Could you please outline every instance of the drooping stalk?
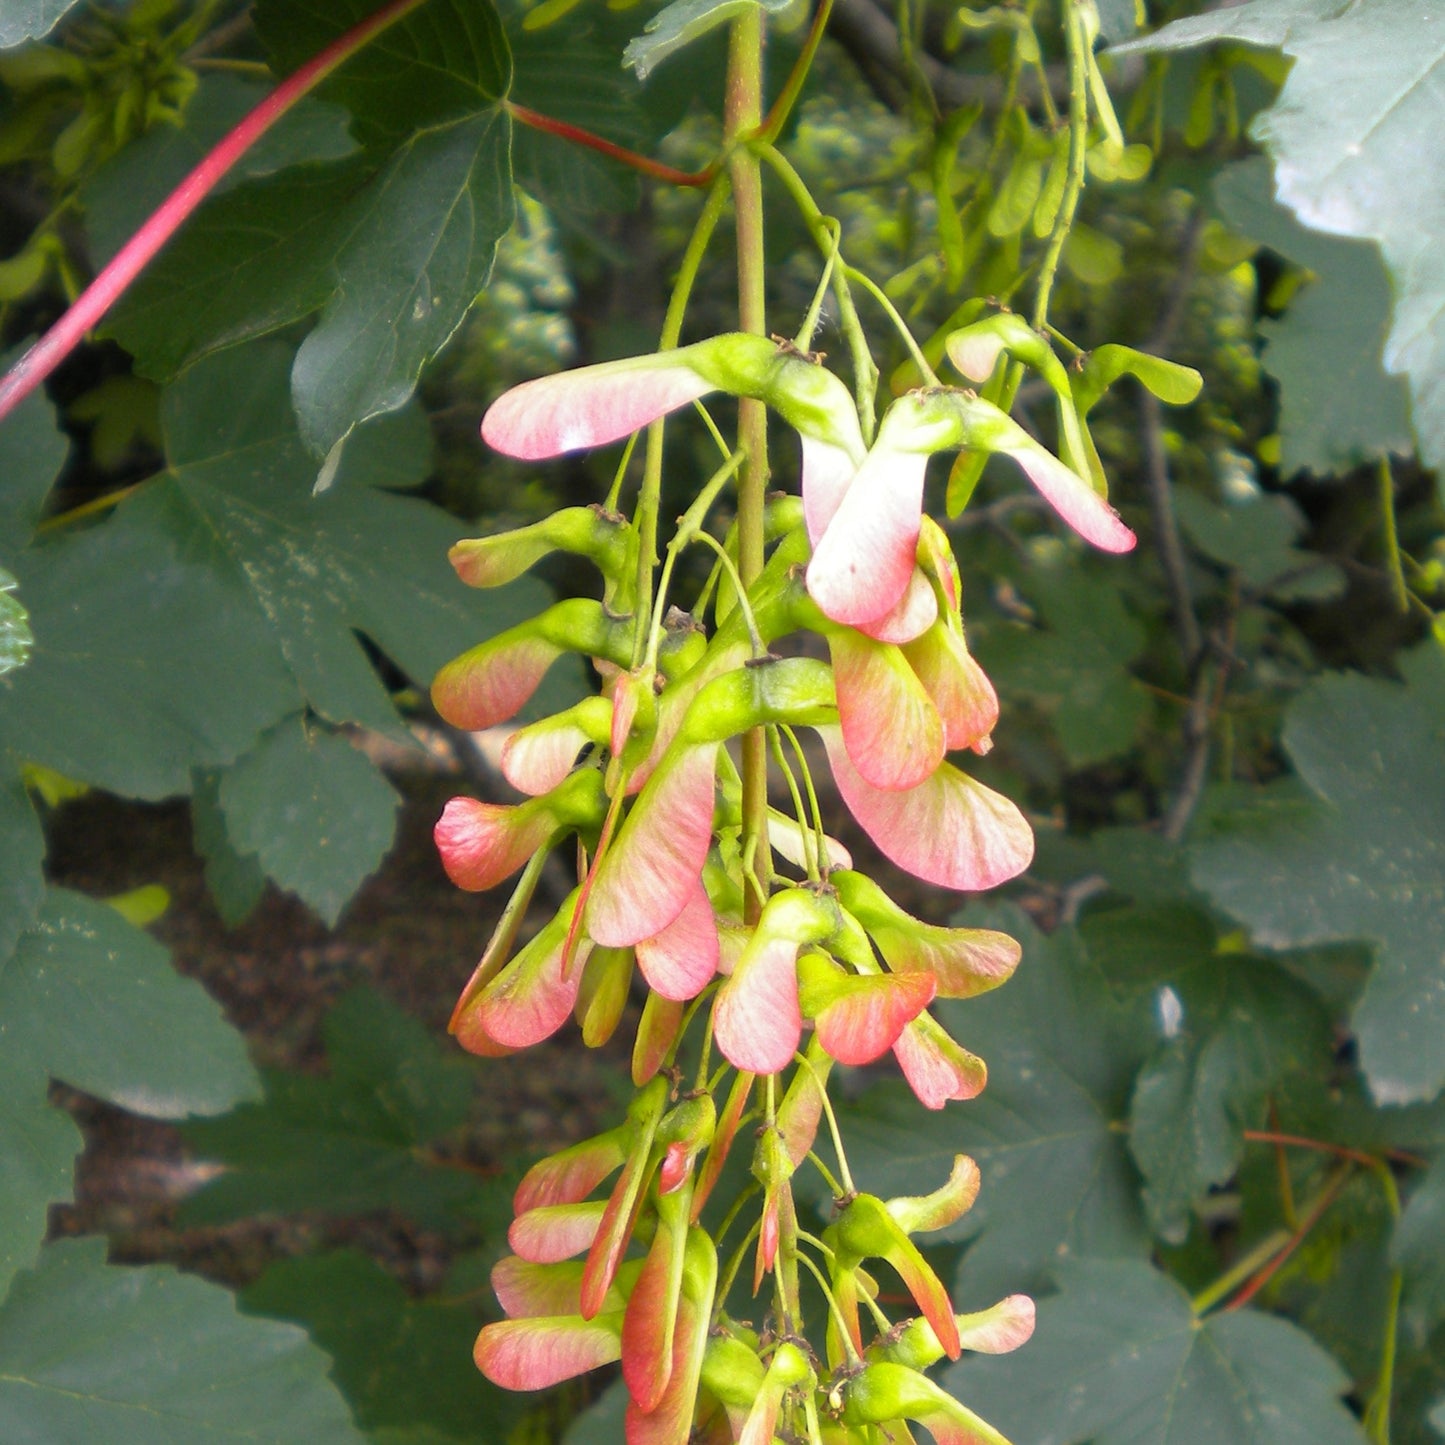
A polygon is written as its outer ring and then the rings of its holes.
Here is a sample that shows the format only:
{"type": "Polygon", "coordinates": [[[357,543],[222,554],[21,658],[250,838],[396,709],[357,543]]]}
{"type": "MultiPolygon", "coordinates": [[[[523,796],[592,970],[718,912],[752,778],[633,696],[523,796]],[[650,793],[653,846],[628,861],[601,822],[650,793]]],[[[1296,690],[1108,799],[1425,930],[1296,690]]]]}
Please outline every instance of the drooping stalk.
{"type": "MultiPolygon", "coordinates": [[[[749,7],[731,24],[724,110],[725,138],[729,148],[728,168],[732,186],[736,226],[739,324],[742,331],[766,336],[765,261],[761,175],[757,155],[743,141],[758,130],[762,119],[763,20],[760,7],[749,7]]],[[[745,588],[763,571],[764,507],[769,474],[766,408],[760,400],[742,399],[739,403],[739,444],[747,454],[738,481],[738,568],[745,588]]],[[[742,834],[745,854],[751,852],[758,891],[745,899],[745,920],[755,924],[765,902],[771,862],[767,845],[767,744],[763,727],[748,731],[742,739],[742,834]]]]}
{"type": "MultiPolygon", "coordinates": [[[[661,498],[664,422],[660,420],[648,427],[642,479],[634,518],[639,540],[637,568],[637,606],[640,619],[650,616],[654,572],[658,563],[657,548],[658,510],[661,498]]],[[[703,258],[724,207],[728,191],[728,178],[720,173],[713,182],[688,243],[671,294],[659,340],[660,352],[677,346],[687,305],[703,258]]],[[[634,642],[634,665],[640,665],[654,641],[640,626],[634,642]]]]}
{"type": "Polygon", "coordinates": [[[1069,148],[1065,185],[1055,222],[1041,263],[1032,319],[1034,329],[1042,329],[1047,320],[1051,292],[1064,246],[1072,227],[1085,180],[1088,126],[1089,51],[1082,18],[1075,0],[1065,0],[1062,16],[1068,55],[1069,91],[1069,148]]]}
{"type": "Polygon", "coordinates": [[[35,346],[0,379],[0,420],[41,384],[100,319],[235,164],[293,106],[371,40],[417,8],[425,0],[392,0],[352,28],[286,79],[231,130],[182,181],[35,346]]]}

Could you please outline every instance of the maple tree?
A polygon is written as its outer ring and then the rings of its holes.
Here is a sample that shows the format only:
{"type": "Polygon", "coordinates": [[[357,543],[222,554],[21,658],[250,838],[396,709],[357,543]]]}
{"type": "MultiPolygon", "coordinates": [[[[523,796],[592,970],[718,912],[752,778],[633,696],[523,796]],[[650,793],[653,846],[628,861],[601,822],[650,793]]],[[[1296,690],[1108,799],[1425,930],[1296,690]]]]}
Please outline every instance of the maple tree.
{"type": "Polygon", "coordinates": [[[1441,646],[1440,287],[1410,167],[1437,152],[1438,22],[1393,7],[1268,0],[1196,15],[1084,0],[988,9],[676,0],[648,18],[574,3],[147,0],[113,11],[13,0],[0,16],[0,152],[42,204],[0,265],[8,344],[71,302],[0,379],[0,947],[0,1290],[0,1424],[18,1436],[258,1431],[275,1440],[593,1439],[883,1441],[920,1426],[939,1441],[1428,1440],[1441,1414],[1441,646]],[[425,695],[452,736],[508,725],[500,769],[514,796],[457,797],[435,827],[443,867],[463,890],[516,884],[450,1022],[457,1043],[492,1069],[576,1023],[586,1047],[636,1028],[625,1120],[499,1184],[459,1174],[435,1148],[469,1112],[467,1068],[378,998],[353,994],[328,1021],[329,1080],[256,1075],[233,1029],[144,933],[154,898],[92,899],[46,881],[44,817],[86,786],[149,800],[184,794],[223,914],[244,917],[270,879],[333,923],[391,843],[397,793],[347,738],[358,727],[406,741],[425,695]],[[216,1285],[109,1265],[88,1244],[42,1244],[46,1204],[68,1194],[77,1131],[45,1097],[50,1078],[185,1128],[192,1148],[228,1167],[185,1205],[193,1218],[395,1206],[481,1250],[457,1269],[487,1276],[502,1317],[402,1296],[355,1255],[279,1262],[233,1306],[216,1285]],[[668,284],[569,367],[546,301],[618,267],[642,180],[649,252],[626,286],[668,284]],[[488,449],[443,456],[487,518],[482,535],[418,495],[458,396],[488,449]],[[621,1379],[587,1409],[508,1400],[617,1363],[621,1379]],[[161,1314],[196,1344],[169,1359],[111,1346],[117,1329],[143,1343],[161,1314]],[[517,508],[496,499],[565,454],[572,472],[517,508]],[[120,344],[87,383],[67,359],[88,334],[120,344]],[[576,875],[543,907],[542,873],[565,855],[576,875]],[[949,898],[1009,886],[1028,912],[949,898]],[[477,1377],[455,1375],[476,1327],[477,1377]]]}

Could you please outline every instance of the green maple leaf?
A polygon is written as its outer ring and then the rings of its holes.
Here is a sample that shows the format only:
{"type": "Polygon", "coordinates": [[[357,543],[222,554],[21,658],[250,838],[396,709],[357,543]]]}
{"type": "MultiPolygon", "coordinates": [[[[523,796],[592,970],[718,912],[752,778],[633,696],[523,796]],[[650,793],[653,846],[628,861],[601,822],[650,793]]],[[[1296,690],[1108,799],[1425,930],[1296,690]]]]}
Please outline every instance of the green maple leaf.
{"type": "Polygon", "coordinates": [[[1279,948],[1361,939],[1375,943],[1377,961],[1352,1014],[1363,1069],[1377,1102],[1395,1104],[1429,1100],[1445,1085],[1445,835],[1445,657],[1428,644],[1403,660],[1404,686],[1354,675],[1323,676],[1294,701],[1287,714],[1283,743],[1307,792],[1290,783],[1265,788],[1243,808],[1224,814],[1193,850],[1192,877],[1220,906],[1249,926],[1260,943],[1279,948]]]}
{"type": "Polygon", "coordinates": [[[1243,1128],[1263,1125],[1267,1095],[1283,1082],[1323,1078],[1334,1055],[1329,1016],[1308,988],[1271,960],[1222,951],[1208,915],[1176,902],[1160,908],[1115,908],[1087,916],[1079,926],[1090,953],[1117,989],[1152,1006],[1158,1016],[1161,1039],[1138,1073],[1130,1106],[1130,1149],[1146,1180],[1143,1199],[1153,1230],[1170,1243],[1182,1243],[1190,1226],[1190,1207],[1212,1187],[1228,1182],[1238,1166],[1244,1149],[1243,1128]]]}
{"type": "Polygon", "coordinates": [[[1214,195],[1230,227],[1314,273],[1292,299],[1283,318],[1262,320],[1258,328],[1265,339],[1264,366],[1280,385],[1281,468],[1286,477],[1305,469],[1319,476],[1338,474],[1386,454],[1412,451],[1408,390],[1401,378],[1385,373],[1382,362],[1392,305],[1389,276],[1374,242],[1326,235],[1300,225],[1288,208],[1276,201],[1269,165],[1260,157],[1227,168],[1215,181],[1214,195]]]}
{"type": "Polygon", "coordinates": [[[242,1040],[200,985],[175,973],[165,949],[107,905],[64,890],[52,889],[0,975],[0,1086],[7,1104],[0,1112],[0,1295],[16,1268],[29,1264],[46,1231],[46,1205],[70,1193],[72,1158],[82,1143],[73,1123],[46,1102],[47,1080],[56,1078],[134,1112],[166,1119],[218,1113],[255,1094],[257,1082],[242,1040]]]}
{"type": "Polygon", "coordinates": [[[1300,1330],[1285,1321],[1249,1309],[1198,1319],[1181,1287],[1146,1263],[1084,1260],[1059,1270],[1061,1293],[1040,1302],[1036,1332],[1025,1348],[999,1359],[972,1358],[945,1370],[939,1382],[1015,1440],[1041,1445],[1345,1445],[1364,1445],[1364,1432],[1339,1400],[1351,1383],[1337,1363],[1300,1330]]]}
{"type": "Polygon", "coordinates": [[[241,1316],[229,1291],[166,1266],[135,1268],[108,1266],[104,1240],[64,1240],[46,1247],[34,1272],[20,1277],[0,1309],[0,1438],[12,1441],[95,1440],[111,1445],[193,1445],[200,1440],[298,1445],[361,1445],[345,1402],[327,1377],[328,1358],[295,1326],[241,1316]]]}
{"type": "MultiPolygon", "coordinates": [[[[1415,431],[1423,458],[1438,470],[1445,461],[1445,259],[1436,240],[1445,230],[1445,189],[1420,179],[1439,175],[1445,122],[1445,15],[1396,0],[1255,0],[1243,5],[1177,21],[1152,36],[1118,48],[1117,53],[1187,49],[1225,38],[1281,50],[1294,61],[1278,100],[1254,121],[1253,132],[1274,159],[1278,194],[1305,225],[1326,233],[1377,241],[1391,277],[1396,302],[1383,358],[1388,369],[1408,377],[1415,431]]],[[[1337,366],[1346,358],[1328,357],[1320,363],[1337,366]]]]}
{"type": "Polygon", "coordinates": [[[966,1003],[942,1004],[934,1010],[952,1035],[988,1063],[989,1085],[977,1099],[925,1116],[907,1088],[890,1084],[873,1090],[849,1110],[842,1129],[858,1186],[885,1197],[919,1192],[928,1180],[946,1178],[955,1153],[967,1152],[979,1163],[983,1179],[977,1205],[940,1239],[973,1239],[961,1267],[958,1284],[969,1309],[1039,1283],[1060,1259],[1082,1256],[1138,1256],[1148,1249],[1137,1200],[1138,1179],[1128,1157],[1124,1132],[1130,1082],[1151,1036],[1139,1011],[1120,1008],[1071,929],[1043,937],[1014,909],[993,918],[968,917],[968,922],[1002,928],[1021,939],[1025,958],[1007,986],[966,1003]]]}
{"type": "MultiPolygon", "coordinates": [[[[513,222],[510,120],[500,104],[511,83],[510,53],[498,16],[490,4],[434,0],[380,34],[325,85],[323,94],[350,107],[362,153],[337,159],[332,134],[321,130],[309,155],[298,140],[286,158],[304,161],[212,197],[110,316],[105,327],[135,356],[140,373],[164,381],[200,357],[320,312],[294,360],[292,386],[301,437],[314,456],[327,456],[362,420],[400,407],[411,394],[422,366],[452,336],[490,273],[498,241],[513,222]]],[[[369,0],[318,5],[274,0],[256,6],[256,23],[280,71],[293,70],[373,10],[369,0]]]]}
{"type": "Polygon", "coordinates": [[[1020,584],[1038,610],[1041,626],[991,621],[976,632],[978,657],[1004,696],[1027,698],[1048,716],[1071,768],[1081,768],[1108,759],[1130,748],[1150,710],[1149,696],[1126,667],[1145,647],[1145,630],[1124,606],[1114,583],[1081,570],[1063,553],[1052,564],[1032,568],[1020,584]]]}
{"type": "Polygon", "coordinates": [[[263,1075],[266,1097],[224,1116],[185,1125],[186,1138],[199,1153],[230,1167],[185,1203],[182,1213],[189,1224],[216,1224],[255,1214],[317,1209],[342,1214],[397,1208],[422,1224],[439,1226],[451,1220],[451,1211],[476,1196],[476,1181],[461,1171],[428,1165],[421,1154],[466,1121],[472,1092],[473,1070],[455,1052],[442,1049],[421,1025],[372,990],[360,988],[345,996],[324,1020],[322,1032],[331,1072],[327,1078],[272,1070],[263,1075]]]}

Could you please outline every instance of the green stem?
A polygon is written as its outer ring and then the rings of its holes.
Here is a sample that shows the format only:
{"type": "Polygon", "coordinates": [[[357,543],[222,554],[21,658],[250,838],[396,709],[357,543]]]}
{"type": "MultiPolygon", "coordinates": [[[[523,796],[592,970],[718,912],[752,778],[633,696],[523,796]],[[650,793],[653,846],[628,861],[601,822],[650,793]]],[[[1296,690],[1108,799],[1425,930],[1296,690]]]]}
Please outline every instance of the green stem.
{"type": "Polygon", "coordinates": [[[1379,497],[1386,552],[1386,565],[1391,581],[1393,594],[1398,610],[1407,614],[1410,609],[1410,596],[1405,579],[1397,529],[1392,469],[1389,455],[1385,453],[1378,462],[1379,497]]]}
{"type": "Polygon", "coordinates": [[[831,1289],[831,1285],[818,1266],[807,1254],[799,1251],[797,1256],[813,1275],[821,1290],[838,1327],[838,1333],[847,1354],[849,1364],[853,1366],[861,1366],[862,1362],[853,1344],[847,1321],[831,1289]]]}
{"type": "Polygon", "coordinates": [[[798,760],[811,810],[812,824],[816,834],[820,872],[825,878],[831,865],[831,856],[818,798],[806,756],[794,730],[785,724],[780,729],[786,736],[798,760]]]}
{"type": "Polygon", "coordinates": [[[1290,1230],[1278,1229],[1269,1234],[1230,1268],[1191,1300],[1191,1305],[1196,1316],[1204,1315],[1288,1245],[1293,1236],[1290,1230]]]}
{"type": "Polygon", "coordinates": [[[1388,1298],[1379,1374],[1364,1414],[1364,1425],[1368,1438],[1377,1445],[1389,1445],[1393,1377],[1397,1347],[1399,1309],[1403,1287],[1403,1272],[1397,1268],[1390,1272],[1388,1298]]]}
{"type": "MultiPolygon", "coordinates": [[[[742,588],[742,580],[738,569],[723,545],[708,533],[702,532],[697,535],[697,540],[708,546],[716,553],[719,565],[732,583],[740,610],[747,630],[754,659],[760,659],[767,656],[767,646],[762,637],[746,593],[742,588]]],[[[764,835],[766,834],[766,818],[764,818],[764,835]]]]}
{"type": "Polygon", "coordinates": [[[1040,267],[1032,323],[1035,329],[1042,329],[1047,319],[1050,297],[1063,248],[1072,227],[1085,180],[1088,120],[1089,56],[1083,23],[1074,0],[1064,0],[1063,13],[1070,79],[1069,112],[1069,157],[1063,196],[1040,267]]]}
{"type": "Polygon", "coordinates": [[[942,385],[908,325],[881,287],[864,273],[850,266],[845,266],[844,270],[849,280],[862,285],[875,299],[894,325],[904,342],[914,363],[918,368],[926,385],[934,388],[942,385]]]}
{"type": "Polygon", "coordinates": [[[655,667],[663,630],[663,617],[672,575],[678,556],[695,540],[702,538],[716,546],[714,539],[702,531],[707,514],[721,489],[730,480],[744,460],[743,452],[735,451],[713,474],[681,518],[667,548],[661,579],[658,584],[649,633],[650,640],[646,661],[648,666],[655,667]]]}
{"type": "MultiPolygon", "coordinates": [[[[1379,1373],[1364,1414],[1366,1433],[1375,1445],[1389,1445],[1394,1366],[1397,1354],[1399,1311],[1403,1288],[1403,1272],[1397,1268],[1390,1271],[1386,1315],[1379,1373]]],[[[1388,1164],[1381,1159],[1373,1161],[1374,1170],[1384,1192],[1391,1220],[1397,1222],[1402,1214],[1399,1194],[1394,1176],[1388,1164]]]]}
{"type": "MultiPolygon", "coordinates": [[[[728,167],[733,193],[736,232],[739,324],[742,331],[766,337],[765,257],[761,176],[757,152],[741,142],[761,127],[763,11],[751,5],[731,22],[724,108],[725,141],[729,147],[728,167]]],[[[747,455],[737,484],[739,601],[763,569],[765,529],[764,510],[769,474],[766,407],[762,401],[746,398],[739,400],[738,444],[747,455]]],[[[745,854],[750,851],[762,893],[745,897],[745,921],[756,923],[766,898],[770,859],[767,844],[767,745],[763,727],[751,728],[742,738],[742,837],[745,854]]]]}
{"type": "Polygon", "coordinates": [[[842,1141],[841,1134],[833,1108],[829,1099],[824,1081],[820,1079],[811,1061],[801,1052],[795,1055],[795,1061],[808,1071],[820,1095],[821,1106],[827,1121],[837,1157],[844,1190],[843,1199],[851,1199],[857,1192],[848,1164],[842,1141]]]}
{"type": "Polygon", "coordinates": [[[757,137],[770,143],[776,140],[792,111],[806,81],[832,11],[834,0],[820,0],[803,47],[778,95],[771,106],[757,137]]]}
{"type": "MultiPolygon", "coordinates": [[[[657,528],[661,491],[665,421],[659,420],[649,426],[643,473],[634,520],[638,535],[636,604],[638,615],[646,618],[652,611],[653,577],[657,564],[657,528]]],[[[726,204],[728,179],[720,173],[710,189],[683,256],[671,294],[659,340],[659,350],[669,350],[677,346],[687,305],[705,252],[726,204]]],[[[651,635],[639,628],[634,639],[633,665],[639,667],[653,644],[651,635]]]]}
{"type": "MultiPolygon", "coordinates": [[[[865,442],[871,442],[875,424],[875,403],[878,375],[844,270],[840,265],[835,265],[833,280],[834,293],[839,309],[839,324],[848,343],[855,377],[855,396],[865,442]]],[[[763,145],[756,152],[775,173],[809,227],[815,243],[826,258],[838,251],[834,233],[840,223],[824,216],[802,178],[787,159],[773,145],[763,145]]]]}
{"type": "Polygon", "coordinates": [[[1282,1250],[1259,1270],[1229,1302],[1226,1308],[1231,1311],[1247,1305],[1278,1272],[1334,1201],[1349,1180],[1356,1166],[1350,1161],[1344,1161],[1331,1175],[1329,1179],[1302,1215],[1300,1223],[1282,1250]]]}
{"type": "Polygon", "coordinates": [[[817,881],[821,876],[821,857],[809,852],[806,843],[810,833],[810,826],[796,778],[783,750],[777,727],[769,726],[767,730],[772,754],[784,779],[792,802],[800,833],[800,837],[804,842],[804,857],[805,871],[810,880],[817,881]]]}

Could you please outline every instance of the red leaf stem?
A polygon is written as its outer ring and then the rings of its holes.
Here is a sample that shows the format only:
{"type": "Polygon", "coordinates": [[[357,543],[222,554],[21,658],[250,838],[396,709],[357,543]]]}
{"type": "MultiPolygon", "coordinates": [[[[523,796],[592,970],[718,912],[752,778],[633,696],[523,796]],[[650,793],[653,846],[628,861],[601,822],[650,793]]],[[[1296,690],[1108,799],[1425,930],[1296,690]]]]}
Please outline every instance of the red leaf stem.
{"type": "Polygon", "coordinates": [[[41,384],[100,319],[229,170],[271,126],[312,89],[375,36],[421,5],[425,0],[392,0],[355,26],[288,77],[233,128],[180,183],[36,345],[0,379],[0,421],[41,384]]]}
{"type": "Polygon", "coordinates": [[[710,185],[720,166],[715,162],[697,172],[686,172],[628,149],[575,125],[530,109],[509,100],[503,103],[512,119],[532,128],[596,151],[651,177],[674,185],[691,188],[701,188],[710,185]]]}
{"type": "Polygon", "coordinates": [[[1373,1169],[1378,1167],[1380,1162],[1376,1156],[1344,1146],[1307,1137],[1266,1130],[1245,1130],[1242,1135],[1247,1141],[1308,1149],[1323,1153],[1373,1169]]]}
{"type": "Polygon", "coordinates": [[[1247,1304],[1274,1276],[1300,1245],[1339,1194],[1352,1175],[1351,1161],[1345,1161],[1314,1201],[1285,1246],[1266,1263],[1229,1301],[1223,1308],[1227,1311],[1237,1310],[1247,1304]]]}

